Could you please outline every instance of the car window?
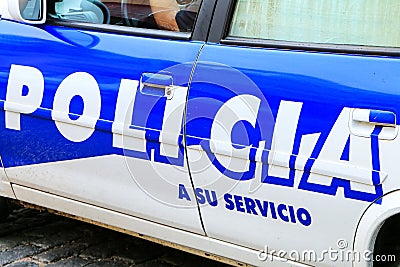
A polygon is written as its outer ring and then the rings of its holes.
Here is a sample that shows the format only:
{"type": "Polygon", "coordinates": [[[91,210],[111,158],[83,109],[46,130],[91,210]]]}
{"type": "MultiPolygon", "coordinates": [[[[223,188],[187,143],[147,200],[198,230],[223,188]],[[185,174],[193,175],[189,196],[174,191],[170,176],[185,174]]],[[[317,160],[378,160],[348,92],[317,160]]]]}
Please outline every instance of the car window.
{"type": "Polygon", "coordinates": [[[106,24],[133,27],[149,29],[155,29],[185,32],[191,32],[202,0],[107,0],[50,0],[49,16],[57,20],[96,24],[106,24]]]}
{"type": "Polygon", "coordinates": [[[398,30],[400,26],[400,1],[396,0],[273,0],[238,0],[235,9],[229,33],[230,37],[239,37],[283,41],[307,43],[332,44],[390,47],[400,47],[400,34],[398,30]]]}

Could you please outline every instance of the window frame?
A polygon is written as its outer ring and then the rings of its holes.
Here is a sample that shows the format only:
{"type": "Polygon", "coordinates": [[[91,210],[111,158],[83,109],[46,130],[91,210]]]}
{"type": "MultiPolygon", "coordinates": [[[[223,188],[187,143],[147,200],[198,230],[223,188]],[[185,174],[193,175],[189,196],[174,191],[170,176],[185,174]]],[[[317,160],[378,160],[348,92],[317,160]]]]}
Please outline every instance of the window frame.
{"type": "Polygon", "coordinates": [[[184,33],[186,32],[176,32],[165,30],[150,29],[106,24],[99,24],[78,22],[74,21],[60,20],[50,17],[48,13],[46,15],[47,17],[45,25],[62,26],[72,28],[77,28],[87,30],[92,30],[112,33],[145,37],[152,37],[164,39],[181,40],[189,41],[190,40],[206,42],[217,0],[203,0],[194,25],[192,32],[184,33]]]}
{"type": "Polygon", "coordinates": [[[387,56],[400,56],[400,48],[371,46],[332,44],[326,44],[302,42],[298,42],[274,40],[255,38],[236,37],[228,36],[237,2],[237,0],[218,0],[211,25],[211,27],[208,42],[213,43],[217,43],[227,45],[241,46],[258,47],[281,49],[298,50],[304,51],[327,52],[353,54],[378,55],[387,56]]]}

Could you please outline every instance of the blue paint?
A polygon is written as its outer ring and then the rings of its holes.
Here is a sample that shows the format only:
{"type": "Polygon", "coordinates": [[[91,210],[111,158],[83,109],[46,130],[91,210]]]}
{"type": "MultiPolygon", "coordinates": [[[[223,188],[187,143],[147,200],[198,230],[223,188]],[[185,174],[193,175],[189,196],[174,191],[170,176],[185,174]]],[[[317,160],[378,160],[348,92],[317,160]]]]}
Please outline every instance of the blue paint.
{"type": "Polygon", "coordinates": [[[340,160],[349,161],[350,159],[350,135],[349,138],[348,138],[344,149],[340,158],[340,160]]]}
{"type": "MultiPolygon", "coordinates": [[[[5,167],[10,167],[115,154],[135,157],[150,160],[153,152],[155,160],[167,164],[184,166],[183,132],[182,130],[177,143],[179,154],[178,159],[160,155],[160,134],[166,102],[165,97],[144,95],[138,91],[131,127],[143,127],[146,132],[146,152],[125,150],[113,147],[111,130],[114,119],[117,99],[121,79],[140,80],[142,73],[156,73],[167,70],[175,85],[187,85],[193,65],[202,43],[165,40],[91,31],[79,30],[63,27],[47,25],[37,27],[3,20],[0,24],[1,35],[0,42],[1,49],[0,76],[0,106],[3,110],[9,72],[12,64],[30,66],[38,69],[44,75],[45,87],[44,94],[40,108],[32,114],[21,116],[21,131],[5,129],[4,111],[0,111],[0,130],[2,138],[0,140],[0,151],[5,167]],[[78,143],[70,142],[59,133],[51,116],[55,92],[60,84],[66,77],[75,72],[86,72],[93,76],[99,85],[101,97],[101,107],[100,118],[96,124],[96,130],[88,140],[78,143]],[[162,46],[164,53],[154,53],[162,46]]],[[[74,97],[69,106],[69,117],[74,120],[78,119],[84,108],[81,99],[74,97]]]]}
{"type": "MultiPolygon", "coordinates": [[[[238,143],[258,148],[261,140],[266,142],[262,158],[263,166],[261,183],[289,187],[294,187],[295,166],[302,136],[309,134],[320,133],[315,147],[305,166],[298,189],[334,196],[338,194],[338,188],[344,188],[344,197],[361,201],[372,202],[382,196],[381,186],[375,177],[380,175],[375,163],[370,175],[375,189],[375,193],[353,190],[349,180],[332,177],[331,185],[314,184],[308,181],[313,164],[318,157],[336,120],[344,108],[363,108],[375,110],[389,110],[393,112],[373,114],[370,119],[382,123],[398,123],[394,115],[400,112],[398,86],[400,82],[400,61],[396,58],[387,57],[320,53],[259,48],[229,46],[214,44],[210,44],[203,47],[189,93],[187,125],[188,145],[200,145],[219,172],[228,178],[236,180],[251,180],[255,177],[254,153],[249,155],[249,169],[242,173],[236,173],[228,169],[215,159],[206,140],[210,140],[211,126],[216,113],[226,101],[237,95],[250,94],[258,97],[261,101],[260,110],[255,128],[241,127],[239,132],[244,132],[242,139],[238,138],[239,129],[234,127],[232,134],[233,147],[240,148],[238,143]],[[279,106],[282,100],[302,103],[302,108],[295,138],[289,162],[289,176],[285,178],[269,175],[268,159],[274,125],[279,106]],[[246,139],[252,141],[246,143],[246,139]]],[[[341,160],[349,161],[350,138],[348,138],[341,156],[341,160]]],[[[371,148],[371,152],[376,162],[380,162],[378,140],[371,148]]]]}
{"type": "MultiPolygon", "coordinates": [[[[378,126],[376,126],[374,130],[371,134],[371,150],[377,152],[373,154],[372,161],[373,170],[372,174],[372,178],[377,194],[379,197],[383,196],[383,191],[379,172],[381,168],[380,165],[380,161],[379,154],[380,156],[379,147],[379,141],[378,137],[381,132],[383,128],[384,127],[378,126]]],[[[379,198],[376,202],[377,204],[381,204],[383,199],[379,198]]]]}
{"type": "Polygon", "coordinates": [[[304,226],[310,226],[312,223],[312,218],[311,214],[307,209],[302,207],[298,208],[284,203],[277,203],[270,201],[255,199],[248,197],[244,197],[240,195],[233,195],[229,193],[224,194],[225,208],[230,211],[240,213],[244,215],[246,214],[254,216],[259,216],[270,219],[282,221],[282,223],[292,223],[294,224],[298,222],[304,226]]]}
{"type": "Polygon", "coordinates": [[[376,123],[384,124],[395,125],[396,123],[396,117],[394,113],[393,112],[385,111],[374,110],[370,110],[369,118],[369,122],[376,123]]]}
{"type": "Polygon", "coordinates": [[[82,97],[78,95],[76,95],[71,99],[69,107],[69,117],[73,120],[75,120],[80,117],[78,116],[73,116],[76,115],[82,115],[83,113],[84,107],[84,103],[82,97]]]}
{"type": "Polygon", "coordinates": [[[180,199],[184,199],[188,201],[191,201],[191,199],[184,185],[183,184],[179,184],[178,194],[178,198],[180,199]]]}
{"type": "Polygon", "coordinates": [[[29,88],[25,85],[24,84],[22,92],[22,96],[27,96],[29,92],[29,88]]]}

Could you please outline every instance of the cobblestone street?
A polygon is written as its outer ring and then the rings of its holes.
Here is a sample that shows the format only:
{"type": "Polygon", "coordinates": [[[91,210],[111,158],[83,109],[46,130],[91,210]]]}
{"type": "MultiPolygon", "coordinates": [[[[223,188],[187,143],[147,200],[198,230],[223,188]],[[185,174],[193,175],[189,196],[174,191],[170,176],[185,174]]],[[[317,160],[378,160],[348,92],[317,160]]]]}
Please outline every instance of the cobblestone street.
{"type": "Polygon", "coordinates": [[[209,267],[223,267],[227,265],[196,256],[113,231],[89,224],[48,213],[22,208],[13,212],[6,222],[0,224],[0,266],[14,267],[59,266],[118,267],[132,266],[149,267],[190,267],[194,266],[209,267]]]}

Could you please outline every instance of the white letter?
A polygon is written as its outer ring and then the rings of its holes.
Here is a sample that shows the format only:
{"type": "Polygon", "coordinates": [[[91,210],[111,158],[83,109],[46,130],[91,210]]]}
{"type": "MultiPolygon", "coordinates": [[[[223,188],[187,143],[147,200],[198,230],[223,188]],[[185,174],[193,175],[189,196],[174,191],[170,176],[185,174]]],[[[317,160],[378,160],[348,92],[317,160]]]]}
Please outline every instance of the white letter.
{"type": "Polygon", "coordinates": [[[181,87],[175,86],[173,89],[175,90],[174,95],[172,99],[166,101],[166,105],[164,113],[162,128],[160,135],[161,155],[178,158],[179,154],[179,146],[178,142],[180,133],[182,129],[182,123],[184,110],[186,101],[187,91],[187,87],[181,87]]]}
{"type": "Polygon", "coordinates": [[[293,147],[299,119],[302,108],[302,103],[298,102],[281,101],[277,116],[273,134],[271,153],[269,154],[268,165],[263,166],[268,168],[268,176],[274,176],[288,179],[290,171],[289,164],[290,158],[292,154],[293,147]]]}
{"type": "Polygon", "coordinates": [[[249,146],[241,148],[236,148],[232,146],[231,136],[234,125],[240,121],[248,121],[254,128],[256,123],[259,108],[261,100],[255,96],[249,95],[240,95],[232,98],[222,105],[216,115],[211,128],[211,134],[210,138],[211,149],[218,161],[228,169],[235,172],[246,172],[249,168],[249,161],[248,159],[251,147],[249,146]],[[248,160],[234,160],[235,157],[248,160]]]}
{"type": "Polygon", "coordinates": [[[132,119],[133,113],[136,97],[137,90],[139,82],[134,80],[122,79],[120,85],[117,101],[114,121],[112,126],[113,138],[113,146],[115,147],[144,152],[146,151],[145,131],[137,129],[131,129],[130,126],[132,123],[132,119]]]}
{"type": "Polygon", "coordinates": [[[10,71],[7,88],[6,99],[4,104],[5,114],[5,124],[8,129],[20,130],[20,113],[27,114],[33,113],[40,105],[42,101],[44,89],[44,79],[42,74],[38,69],[28,66],[12,65],[10,71]],[[25,85],[28,90],[27,94],[23,96],[23,89],[25,85]]]}
{"type": "Polygon", "coordinates": [[[75,142],[82,142],[89,138],[93,133],[95,129],[95,126],[100,116],[101,104],[101,98],[98,84],[94,77],[87,73],[82,72],[78,72],[70,75],[62,81],[56,92],[54,99],[52,114],[52,118],[55,122],[58,129],[63,136],[69,140],[75,142]],[[74,96],[81,96],[84,108],[82,113],[77,120],[71,120],[69,117],[69,110],[70,102],[74,96]]]}

